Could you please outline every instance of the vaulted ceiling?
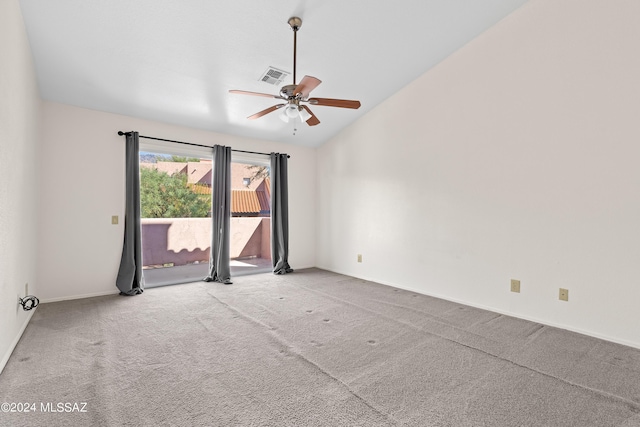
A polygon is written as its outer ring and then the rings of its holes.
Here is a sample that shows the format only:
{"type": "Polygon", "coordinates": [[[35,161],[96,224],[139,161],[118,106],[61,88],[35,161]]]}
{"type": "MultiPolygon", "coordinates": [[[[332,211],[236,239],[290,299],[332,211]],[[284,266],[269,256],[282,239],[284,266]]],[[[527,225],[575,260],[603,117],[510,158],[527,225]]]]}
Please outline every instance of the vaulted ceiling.
{"type": "Polygon", "coordinates": [[[267,0],[222,1],[200,0],[20,0],[23,14],[34,58],[41,95],[45,100],[223,133],[310,146],[318,146],[523,4],[528,0],[267,0]],[[247,120],[248,116],[280,102],[276,99],[229,94],[231,88],[277,95],[280,86],[292,83],[292,74],[277,86],[259,80],[270,66],[291,73],[293,69],[293,33],[287,22],[291,16],[299,16],[303,22],[298,34],[297,81],[307,74],[323,81],[311,94],[316,97],[361,100],[362,106],[357,110],[310,105],[321,124],[311,127],[304,123],[286,123],[279,119],[277,111],[255,120],[247,120]]]}

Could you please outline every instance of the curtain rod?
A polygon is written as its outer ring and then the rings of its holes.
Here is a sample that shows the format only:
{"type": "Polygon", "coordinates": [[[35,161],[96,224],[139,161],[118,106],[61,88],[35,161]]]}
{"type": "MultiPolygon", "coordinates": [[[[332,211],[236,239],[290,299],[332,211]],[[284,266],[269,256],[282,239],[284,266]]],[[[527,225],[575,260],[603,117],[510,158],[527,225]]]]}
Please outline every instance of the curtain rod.
{"type": "MultiPolygon", "coordinates": [[[[138,135],[139,138],[151,139],[160,141],[169,142],[206,148],[214,148],[210,146],[199,144],[174,140],[164,139],[153,137],[148,136],[138,135]]],[[[266,153],[233,149],[230,151],[245,153],[263,155],[268,156],[271,154],[267,153],[266,153]]],[[[118,131],[118,135],[122,136],[130,134],[131,132],[118,131]]],[[[290,158],[291,156],[287,154],[287,158],[290,158]]]]}

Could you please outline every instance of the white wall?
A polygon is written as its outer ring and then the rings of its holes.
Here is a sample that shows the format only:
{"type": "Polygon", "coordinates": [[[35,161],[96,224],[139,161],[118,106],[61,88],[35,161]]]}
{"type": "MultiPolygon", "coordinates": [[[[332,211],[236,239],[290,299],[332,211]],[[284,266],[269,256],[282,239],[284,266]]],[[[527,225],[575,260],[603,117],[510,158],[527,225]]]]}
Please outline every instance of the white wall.
{"type": "Polygon", "coordinates": [[[38,154],[40,131],[40,103],[33,62],[18,2],[14,0],[2,0],[0,4],[0,169],[2,177],[0,181],[0,371],[3,369],[13,349],[17,343],[33,311],[25,312],[18,305],[18,297],[24,297],[25,284],[29,283],[29,293],[37,295],[39,289],[36,276],[38,189],[37,184],[39,172],[38,154]]]}
{"type": "Polygon", "coordinates": [[[318,150],[318,267],[406,288],[640,347],[640,167],[640,25],[640,2],[633,0],[600,1],[596,0],[533,0],[370,112],[318,150]],[[520,295],[508,291],[511,277],[523,281],[520,295]],[[558,301],[558,288],[569,288],[569,302],[558,301]],[[363,264],[356,263],[356,253],[363,253],[363,264]]]}
{"type": "Polygon", "coordinates": [[[294,269],[315,266],[315,247],[316,149],[238,137],[170,125],[44,101],[43,114],[43,149],[39,255],[40,295],[46,301],[116,293],[115,282],[122,249],[124,205],[124,182],[125,140],[116,132],[134,130],[143,135],[208,145],[221,144],[237,149],[264,152],[277,151],[290,154],[289,167],[290,263],[294,269]],[[120,215],[120,225],[111,225],[111,215],[120,215]]]}

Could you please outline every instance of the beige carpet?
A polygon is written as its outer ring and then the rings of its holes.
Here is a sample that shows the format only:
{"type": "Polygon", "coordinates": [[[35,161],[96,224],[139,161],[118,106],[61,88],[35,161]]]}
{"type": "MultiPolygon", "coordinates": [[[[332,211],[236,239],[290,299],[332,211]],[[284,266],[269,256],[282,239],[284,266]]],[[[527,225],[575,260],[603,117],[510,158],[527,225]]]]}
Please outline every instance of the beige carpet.
{"type": "Polygon", "coordinates": [[[0,402],[36,403],[36,413],[0,413],[1,426],[498,426],[640,426],[640,351],[589,337],[312,268],[284,276],[268,274],[235,278],[232,286],[204,282],[151,289],[136,297],[111,296],[40,305],[0,378],[0,402]],[[42,412],[62,404],[85,403],[84,412],[42,412]]]}

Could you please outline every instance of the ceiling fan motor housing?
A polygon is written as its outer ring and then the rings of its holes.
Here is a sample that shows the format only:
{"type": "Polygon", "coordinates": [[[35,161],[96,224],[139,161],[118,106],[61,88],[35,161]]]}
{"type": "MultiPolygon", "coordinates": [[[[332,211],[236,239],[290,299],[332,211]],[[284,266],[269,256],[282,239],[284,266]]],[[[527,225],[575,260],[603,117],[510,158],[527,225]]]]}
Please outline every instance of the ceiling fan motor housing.
{"type": "Polygon", "coordinates": [[[296,97],[295,92],[295,91],[298,85],[293,84],[291,85],[286,85],[281,88],[280,93],[283,98],[286,98],[290,100],[296,97]]]}

